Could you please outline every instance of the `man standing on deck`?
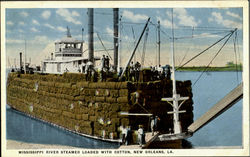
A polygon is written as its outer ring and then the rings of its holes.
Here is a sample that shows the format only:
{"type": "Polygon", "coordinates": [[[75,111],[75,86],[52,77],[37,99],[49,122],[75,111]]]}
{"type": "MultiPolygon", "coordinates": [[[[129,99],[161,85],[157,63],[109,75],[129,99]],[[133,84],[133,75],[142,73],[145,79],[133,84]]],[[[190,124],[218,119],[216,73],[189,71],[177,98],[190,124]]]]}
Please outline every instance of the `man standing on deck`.
{"type": "Polygon", "coordinates": [[[171,77],[170,67],[171,66],[167,65],[166,76],[166,77],[169,81],[171,77]]]}
{"type": "Polygon", "coordinates": [[[144,136],[144,132],[143,127],[142,125],[139,125],[138,134],[138,138],[140,147],[142,147],[142,146],[144,139],[143,140],[144,136]]]}
{"type": "Polygon", "coordinates": [[[133,81],[134,75],[134,65],[133,61],[131,61],[129,69],[129,81],[133,81]]]}
{"type": "Polygon", "coordinates": [[[123,124],[122,129],[122,143],[125,144],[126,140],[126,136],[127,130],[123,124]]]}
{"type": "Polygon", "coordinates": [[[155,118],[153,117],[151,117],[151,126],[152,136],[154,136],[155,126],[155,118]]]}

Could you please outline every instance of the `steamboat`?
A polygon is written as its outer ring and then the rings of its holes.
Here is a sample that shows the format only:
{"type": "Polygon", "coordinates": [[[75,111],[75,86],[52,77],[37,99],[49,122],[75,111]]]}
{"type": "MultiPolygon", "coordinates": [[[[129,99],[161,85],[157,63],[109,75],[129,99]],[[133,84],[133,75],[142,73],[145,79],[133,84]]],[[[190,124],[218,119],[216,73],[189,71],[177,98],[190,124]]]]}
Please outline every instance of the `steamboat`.
{"type": "Polygon", "coordinates": [[[42,61],[42,66],[35,71],[22,61],[22,53],[20,53],[20,70],[9,73],[7,84],[7,104],[12,108],[28,116],[44,121],[53,125],[80,135],[110,142],[122,142],[123,128],[129,128],[131,135],[129,143],[137,143],[137,138],[139,126],[143,128],[145,132],[151,134],[152,130],[150,126],[153,117],[158,117],[156,132],[145,144],[145,148],[181,148],[181,141],[193,134],[187,129],[193,122],[193,107],[191,81],[175,81],[174,51],[172,55],[171,73],[169,67],[161,67],[158,64],[157,70],[141,67],[140,63],[132,64],[132,59],[141,40],[147,28],[150,18],[147,21],[137,43],[126,64],[123,68],[119,65],[118,41],[119,9],[113,9],[114,15],[114,62],[112,66],[109,62],[109,58],[103,56],[102,58],[94,56],[93,35],[93,9],[88,9],[88,31],[89,35],[88,48],[88,57],[83,56],[83,40],[77,40],[72,37],[68,26],[66,36],[59,41],[55,41],[55,52],[51,53],[51,57],[42,61]],[[96,62],[101,62],[101,67],[96,66],[96,62]]]}

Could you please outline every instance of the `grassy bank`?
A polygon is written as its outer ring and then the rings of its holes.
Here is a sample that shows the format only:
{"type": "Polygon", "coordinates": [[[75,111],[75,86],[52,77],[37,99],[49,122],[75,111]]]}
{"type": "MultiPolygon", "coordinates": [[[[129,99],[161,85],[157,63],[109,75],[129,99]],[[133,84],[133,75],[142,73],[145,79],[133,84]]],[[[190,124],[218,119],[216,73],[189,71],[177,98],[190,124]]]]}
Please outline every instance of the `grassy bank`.
{"type": "MultiPolygon", "coordinates": [[[[242,71],[242,66],[238,66],[236,69],[236,66],[227,66],[223,67],[208,67],[206,71],[242,71]]],[[[177,71],[203,71],[207,68],[202,66],[200,67],[186,67],[178,68],[177,71]]]]}

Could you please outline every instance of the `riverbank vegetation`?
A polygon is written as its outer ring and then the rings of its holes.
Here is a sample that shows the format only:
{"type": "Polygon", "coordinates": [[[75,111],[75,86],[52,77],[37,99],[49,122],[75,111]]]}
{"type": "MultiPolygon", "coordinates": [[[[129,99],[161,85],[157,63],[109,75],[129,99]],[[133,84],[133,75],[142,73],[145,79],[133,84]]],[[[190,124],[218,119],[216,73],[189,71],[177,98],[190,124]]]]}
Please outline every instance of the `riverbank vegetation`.
{"type": "Polygon", "coordinates": [[[205,71],[203,70],[208,71],[242,71],[242,64],[234,64],[233,62],[229,62],[225,65],[227,66],[219,67],[211,67],[201,66],[185,67],[177,68],[177,71],[205,71]]]}

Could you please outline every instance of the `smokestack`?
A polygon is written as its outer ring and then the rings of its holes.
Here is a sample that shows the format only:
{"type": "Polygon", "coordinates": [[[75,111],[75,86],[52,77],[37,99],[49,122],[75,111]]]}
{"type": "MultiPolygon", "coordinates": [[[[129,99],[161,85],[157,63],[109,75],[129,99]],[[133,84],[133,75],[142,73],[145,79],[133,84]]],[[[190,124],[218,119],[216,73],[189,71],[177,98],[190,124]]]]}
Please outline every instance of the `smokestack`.
{"type": "Polygon", "coordinates": [[[115,71],[117,71],[118,59],[118,31],[119,25],[118,27],[119,17],[119,8],[114,8],[113,11],[113,17],[114,33],[114,67],[115,71]]]}
{"type": "Polygon", "coordinates": [[[93,29],[94,19],[93,8],[88,8],[88,46],[89,52],[88,57],[91,62],[95,61],[94,60],[94,50],[93,35],[93,29]]]}
{"type": "Polygon", "coordinates": [[[22,71],[22,52],[20,52],[20,71],[22,71]]]}

